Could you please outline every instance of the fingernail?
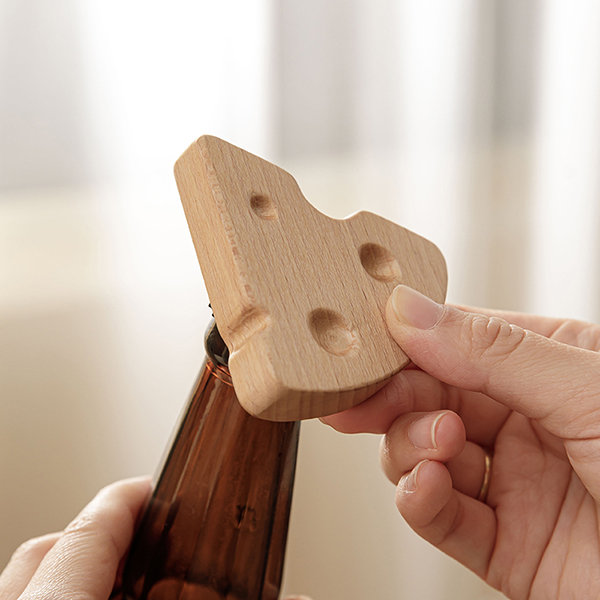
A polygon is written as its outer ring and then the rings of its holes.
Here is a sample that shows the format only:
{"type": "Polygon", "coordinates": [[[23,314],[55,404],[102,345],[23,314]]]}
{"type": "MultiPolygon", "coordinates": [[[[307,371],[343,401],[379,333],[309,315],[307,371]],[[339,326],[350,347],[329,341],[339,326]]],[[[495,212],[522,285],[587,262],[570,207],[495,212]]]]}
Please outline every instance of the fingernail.
{"type": "Polygon", "coordinates": [[[398,483],[398,490],[402,492],[407,494],[414,493],[417,488],[417,481],[418,473],[421,467],[428,460],[423,460],[416,465],[409,473],[401,477],[398,483]]]}
{"type": "Polygon", "coordinates": [[[397,318],[402,322],[418,329],[430,329],[439,321],[442,316],[444,310],[443,306],[435,302],[426,296],[409,287],[403,285],[399,285],[392,291],[391,302],[393,310],[397,318]]]}
{"type": "Polygon", "coordinates": [[[436,415],[427,415],[419,419],[410,425],[408,432],[408,437],[415,447],[423,449],[437,449],[436,433],[440,423],[443,418],[447,413],[443,412],[436,415]]]}

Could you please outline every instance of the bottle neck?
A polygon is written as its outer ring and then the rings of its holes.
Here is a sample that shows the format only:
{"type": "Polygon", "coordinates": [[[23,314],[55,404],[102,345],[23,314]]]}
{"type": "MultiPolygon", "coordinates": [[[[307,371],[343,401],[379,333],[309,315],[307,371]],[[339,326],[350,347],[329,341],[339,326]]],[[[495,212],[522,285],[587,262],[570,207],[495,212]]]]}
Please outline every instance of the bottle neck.
{"type": "Polygon", "coordinates": [[[227,385],[232,386],[232,381],[228,366],[229,356],[229,351],[221,336],[214,320],[209,325],[205,337],[205,348],[207,355],[207,368],[211,371],[213,375],[227,385]]]}

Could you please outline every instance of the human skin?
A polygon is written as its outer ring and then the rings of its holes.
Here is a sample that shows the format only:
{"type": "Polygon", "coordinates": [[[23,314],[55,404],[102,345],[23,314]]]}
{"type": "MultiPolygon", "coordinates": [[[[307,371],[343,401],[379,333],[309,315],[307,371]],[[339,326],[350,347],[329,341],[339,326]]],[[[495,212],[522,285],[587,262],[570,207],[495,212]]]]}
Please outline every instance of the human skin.
{"type": "Polygon", "coordinates": [[[387,304],[386,317],[390,333],[414,363],[368,400],[350,410],[322,419],[338,431],[384,433],[380,453],[383,470],[396,487],[395,502],[401,514],[417,533],[511,598],[600,598],[600,540],[599,521],[600,477],[600,327],[589,323],[503,312],[438,305],[410,288],[398,285],[387,304]],[[483,481],[486,450],[493,455],[487,501],[477,500],[483,481]]]}

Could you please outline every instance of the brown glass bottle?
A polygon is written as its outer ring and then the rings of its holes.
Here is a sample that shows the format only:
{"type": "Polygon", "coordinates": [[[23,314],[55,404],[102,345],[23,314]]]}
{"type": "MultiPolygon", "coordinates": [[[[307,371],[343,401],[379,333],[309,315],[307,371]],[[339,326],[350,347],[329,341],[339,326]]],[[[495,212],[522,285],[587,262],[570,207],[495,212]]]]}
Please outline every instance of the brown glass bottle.
{"type": "Polygon", "coordinates": [[[134,538],[123,576],[123,599],[131,600],[274,600],[278,597],[283,565],[300,423],[277,423],[256,419],[245,412],[238,403],[227,367],[227,350],[214,325],[206,336],[207,357],[154,490],[134,538]]]}

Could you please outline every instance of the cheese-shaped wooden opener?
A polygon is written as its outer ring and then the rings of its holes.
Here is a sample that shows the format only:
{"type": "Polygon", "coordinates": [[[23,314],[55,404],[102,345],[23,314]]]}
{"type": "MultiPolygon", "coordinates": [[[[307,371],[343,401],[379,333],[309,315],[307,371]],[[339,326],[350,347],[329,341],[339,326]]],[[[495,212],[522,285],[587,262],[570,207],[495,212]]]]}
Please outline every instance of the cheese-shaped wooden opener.
{"type": "Polygon", "coordinates": [[[175,164],[175,176],[218,328],[230,351],[229,365],[238,400],[249,413],[270,420],[292,420],[323,416],[348,408],[367,398],[409,362],[388,333],[383,310],[394,287],[401,282],[440,302],[444,301],[447,281],[445,262],[438,248],[426,239],[374,214],[362,211],[344,220],[332,219],[317,211],[303,196],[293,176],[273,164],[214,137],[204,136],[190,146],[175,164]]]}

